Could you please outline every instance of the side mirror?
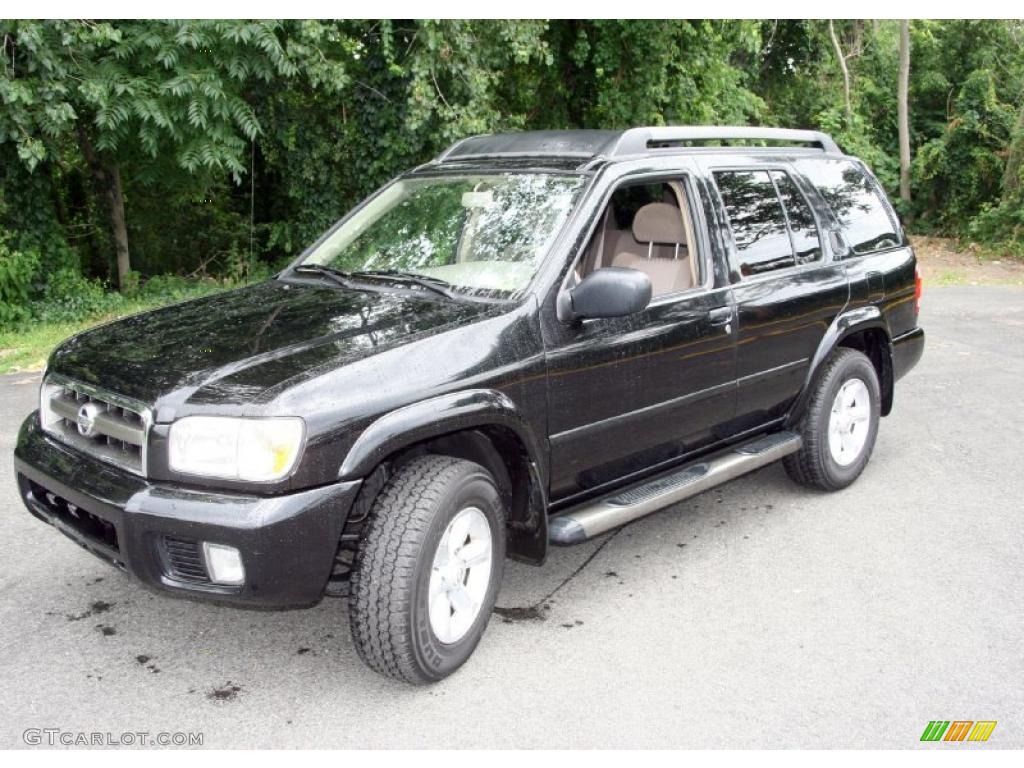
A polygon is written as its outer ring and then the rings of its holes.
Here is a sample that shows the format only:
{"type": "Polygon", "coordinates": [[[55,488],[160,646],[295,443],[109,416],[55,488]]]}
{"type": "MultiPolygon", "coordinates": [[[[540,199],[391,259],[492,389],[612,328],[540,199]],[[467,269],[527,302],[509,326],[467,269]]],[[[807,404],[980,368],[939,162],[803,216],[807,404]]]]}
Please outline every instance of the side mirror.
{"type": "Polygon", "coordinates": [[[840,231],[835,228],[829,231],[829,242],[833,255],[837,258],[842,259],[848,256],[851,250],[845,239],[840,231]]]}
{"type": "Polygon", "coordinates": [[[561,320],[568,322],[581,318],[607,318],[627,316],[641,311],[647,307],[652,295],[652,285],[648,276],[642,272],[634,269],[614,267],[607,267],[592,272],[573,288],[563,292],[559,298],[558,315],[561,320]]]}

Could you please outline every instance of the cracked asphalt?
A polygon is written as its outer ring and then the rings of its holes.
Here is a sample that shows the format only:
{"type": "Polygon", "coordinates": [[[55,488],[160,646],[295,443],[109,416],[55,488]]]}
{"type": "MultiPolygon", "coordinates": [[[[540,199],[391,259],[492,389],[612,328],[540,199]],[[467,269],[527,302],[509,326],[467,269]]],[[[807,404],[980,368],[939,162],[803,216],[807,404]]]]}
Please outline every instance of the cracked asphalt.
{"type": "MultiPolygon", "coordinates": [[[[0,746],[19,746],[28,727],[93,732],[203,732],[205,747],[915,747],[963,749],[1024,747],[1024,476],[1023,471],[1024,289],[996,287],[926,288],[921,321],[929,336],[923,362],[897,386],[895,412],[882,423],[873,459],[857,484],[831,496],[799,489],[774,465],[578,548],[556,549],[543,569],[509,563],[496,614],[474,658],[454,677],[432,687],[413,688],[377,677],[359,663],[349,638],[345,602],[332,599],[304,612],[257,613],[154,596],[27,514],[19,502],[10,468],[0,475],[0,643],[0,746]],[[987,744],[920,744],[928,720],[996,720],[998,724],[987,744]]],[[[36,405],[36,376],[0,376],[0,453],[10,456],[19,423],[36,405]]]]}

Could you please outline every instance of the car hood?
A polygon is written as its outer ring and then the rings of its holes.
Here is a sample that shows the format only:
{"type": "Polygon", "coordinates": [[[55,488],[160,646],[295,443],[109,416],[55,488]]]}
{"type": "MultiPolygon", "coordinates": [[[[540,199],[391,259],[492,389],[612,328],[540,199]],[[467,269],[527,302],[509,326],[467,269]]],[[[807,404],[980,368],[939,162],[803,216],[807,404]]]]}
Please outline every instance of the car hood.
{"type": "Polygon", "coordinates": [[[315,283],[271,281],[178,304],[115,321],[74,336],[58,347],[50,358],[49,370],[165,409],[169,418],[181,404],[246,406],[264,402],[277,390],[326,370],[379,353],[394,346],[471,323],[498,311],[493,305],[457,301],[406,292],[353,291],[315,283]]]}

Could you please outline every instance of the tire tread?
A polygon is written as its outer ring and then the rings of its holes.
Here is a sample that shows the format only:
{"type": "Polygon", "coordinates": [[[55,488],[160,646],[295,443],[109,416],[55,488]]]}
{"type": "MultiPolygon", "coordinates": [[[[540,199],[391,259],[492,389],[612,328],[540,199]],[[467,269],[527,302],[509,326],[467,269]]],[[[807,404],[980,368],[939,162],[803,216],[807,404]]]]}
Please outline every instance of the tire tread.
{"type": "Polygon", "coordinates": [[[430,682],[417,660],[411,639],[409,602],[414,592],[417,557],[423,540],[447,489],[472,463],[451,457],[429,454],[416,457],[401,466],[384,485],[373,503],[364,538],[360,545],[352,571],[349,604],[350,629],[356,650],[361,660],[378,673],[414,684],[430,682]]]}
{"type": "Polygon", "coordinates": [[[798,484],[825,491],[831,491],[839,488],[826,469],[824,459],[828,449],[826,432],[823,441],[823,431],[817,428],[822,419],[828,419],[831,403],[826,395],[836,371],[854,360],[863,359],[872,367],[867,357],[857,350],[840,347],[832,353],[816,380],[807,406],[796,426],[795,431],[802,436],[803,443],[800,450],[783,458],[784,468],[791,479],[798,484]]]}

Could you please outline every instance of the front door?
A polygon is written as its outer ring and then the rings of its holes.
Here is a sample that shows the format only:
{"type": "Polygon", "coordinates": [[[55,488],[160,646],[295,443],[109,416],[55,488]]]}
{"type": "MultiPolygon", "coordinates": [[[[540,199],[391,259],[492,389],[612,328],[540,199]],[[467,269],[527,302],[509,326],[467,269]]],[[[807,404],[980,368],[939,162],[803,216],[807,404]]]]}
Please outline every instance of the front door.
{"type": "Polygon", "coordinates": [[[650,273],[656,294],[646,310],[625,318],[587,319],[571,325],[552,323],[546,329],[552,501],[562,500],[673,461],[716,440],[717,428],[733,419],[735,402],[735,327],[728,286],[714,287],[704,219],[698,206],[692,205],[694,188],[688,179],[678,177],[620,183],[611,196],[595,236],[577,263],[593,262],[589,269],[627,265],[650,273]],[[671,207],[683,217],[682,228],[675,227],[671,207]]]}

